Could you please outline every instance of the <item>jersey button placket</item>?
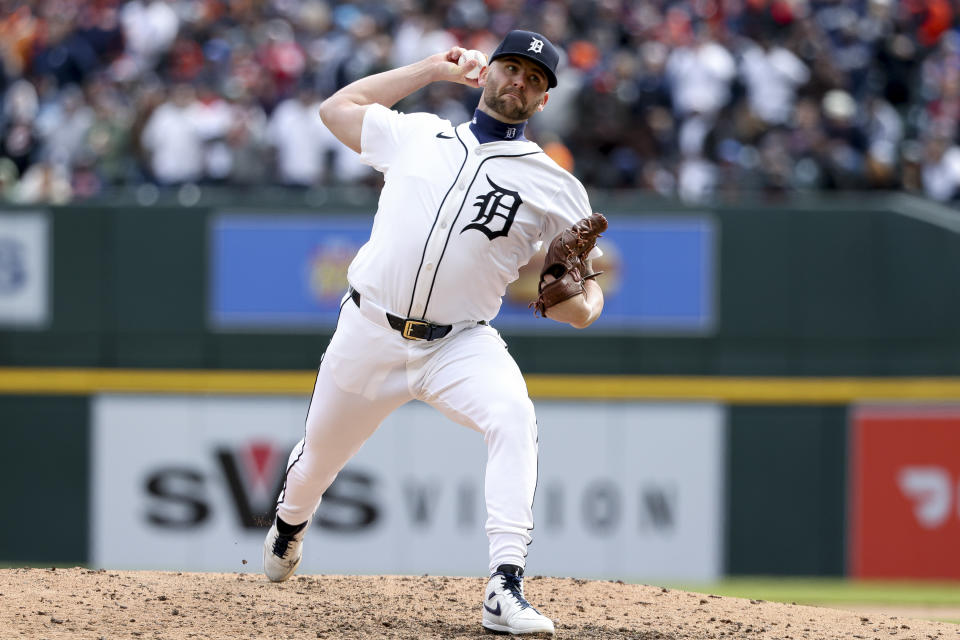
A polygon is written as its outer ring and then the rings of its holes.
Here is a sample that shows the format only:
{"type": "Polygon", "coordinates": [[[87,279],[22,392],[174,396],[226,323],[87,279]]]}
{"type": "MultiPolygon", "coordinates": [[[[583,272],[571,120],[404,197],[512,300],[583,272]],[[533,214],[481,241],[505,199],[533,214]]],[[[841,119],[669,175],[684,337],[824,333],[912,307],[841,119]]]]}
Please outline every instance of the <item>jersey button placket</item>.
{"type": "MultiPolygon", "coordinates": [[[[456,183],[457,197],[448,198],[440,213],[439,230],[435,231],[429,241],[422,272],[417,284],[414,305],[411,309],[412,317],[422,317],[423,312],[433,279],[435,269],[447,241],[447,231],[461,206],[463,201],[463,193],[466,189],[469,182],[467,176],[472,176],[476,169],[477,161],[467,160],[456,183]]],[[[477,148],[474,151],[476,155],[481,155],[481,149],[477,148]]]]}
{"type": "Polygon", "coordinates": [[[456,209],[459,205],[457,198],[451,198],[442,208],[439,215],[440,220],[439,229],[434,231],[429,240],[422,271],[417,282],[415,292],[414,305],[411,309],[412,317],[422,317],[423,312],[433,279],[434,270],[446,242],[446,230],[449,225],[448,220],[454,216],[456,209]]]}

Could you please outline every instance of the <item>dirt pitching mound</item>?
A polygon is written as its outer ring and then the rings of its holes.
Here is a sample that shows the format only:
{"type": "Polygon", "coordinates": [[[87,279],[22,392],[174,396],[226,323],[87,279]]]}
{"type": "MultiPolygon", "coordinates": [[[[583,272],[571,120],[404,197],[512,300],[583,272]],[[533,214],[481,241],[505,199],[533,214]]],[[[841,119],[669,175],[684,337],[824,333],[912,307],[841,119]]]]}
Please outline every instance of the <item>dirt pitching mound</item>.
{"type": "MultiPolygon", "coordinates": [[[[0,638],[123,640],[236,640],[245,638],[294,639],[380,639],[384,638],[439,639],[493,638],[480,627],[480,606],[485,580],[478,578],[387,576],[297,576],[283,584],[271,584],[264,576],[250,572],[229,574],[87,570],[88,569],[0,569],[0,638]]],[[[675,591],[652,586],[531,576],[524,581],[528,599],[556,623],[558,638],[655,640],[736,639],[916,639],[957,638],[960,627],[951,624],[675,591]]]]}

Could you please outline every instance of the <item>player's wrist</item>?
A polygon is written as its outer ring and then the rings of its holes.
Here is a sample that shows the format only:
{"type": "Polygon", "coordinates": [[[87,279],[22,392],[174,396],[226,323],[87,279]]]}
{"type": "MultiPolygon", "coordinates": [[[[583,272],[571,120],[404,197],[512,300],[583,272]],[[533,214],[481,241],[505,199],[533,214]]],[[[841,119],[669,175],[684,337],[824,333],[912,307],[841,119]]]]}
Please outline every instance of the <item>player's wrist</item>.
{"type": "Polygon", "coordinates": [[[456,72],[456,64],[449,61],[449,52],[444,52],[435,54],[413,65],[420,65],[419,73],[424,79],[426,84],[441,81],[449,81],[456,72]]]}

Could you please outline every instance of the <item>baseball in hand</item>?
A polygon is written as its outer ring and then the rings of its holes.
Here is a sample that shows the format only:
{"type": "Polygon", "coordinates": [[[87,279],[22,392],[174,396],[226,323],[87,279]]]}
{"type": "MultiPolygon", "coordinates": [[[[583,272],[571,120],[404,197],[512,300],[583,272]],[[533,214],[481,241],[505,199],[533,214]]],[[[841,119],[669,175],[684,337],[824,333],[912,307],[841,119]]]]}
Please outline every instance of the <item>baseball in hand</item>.
{"type": "Polygon", "coordinates": [[[463,66],[470,60],[478,60],[478,65],[468,72],[464,77],[468,79],[477,79],[483,67],[487,66],[487,59],[484,53],[477,50],[466,50],[460,57],[458,60],[458,65],[463,66]]]}

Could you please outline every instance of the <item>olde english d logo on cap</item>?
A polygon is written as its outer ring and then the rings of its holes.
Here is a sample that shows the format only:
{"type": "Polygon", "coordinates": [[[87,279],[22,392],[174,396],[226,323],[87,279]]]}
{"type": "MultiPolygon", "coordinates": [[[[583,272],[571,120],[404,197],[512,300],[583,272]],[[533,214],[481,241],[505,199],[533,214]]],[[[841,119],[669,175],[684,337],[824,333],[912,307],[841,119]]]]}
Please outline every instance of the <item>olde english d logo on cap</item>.
{"type": "Polygon", "coordinates": [[[544,44],[542,40],[536,38],[532,38],[529,46],[528,50],[538,54],[542,53],[542,51],[544,44]]]}

